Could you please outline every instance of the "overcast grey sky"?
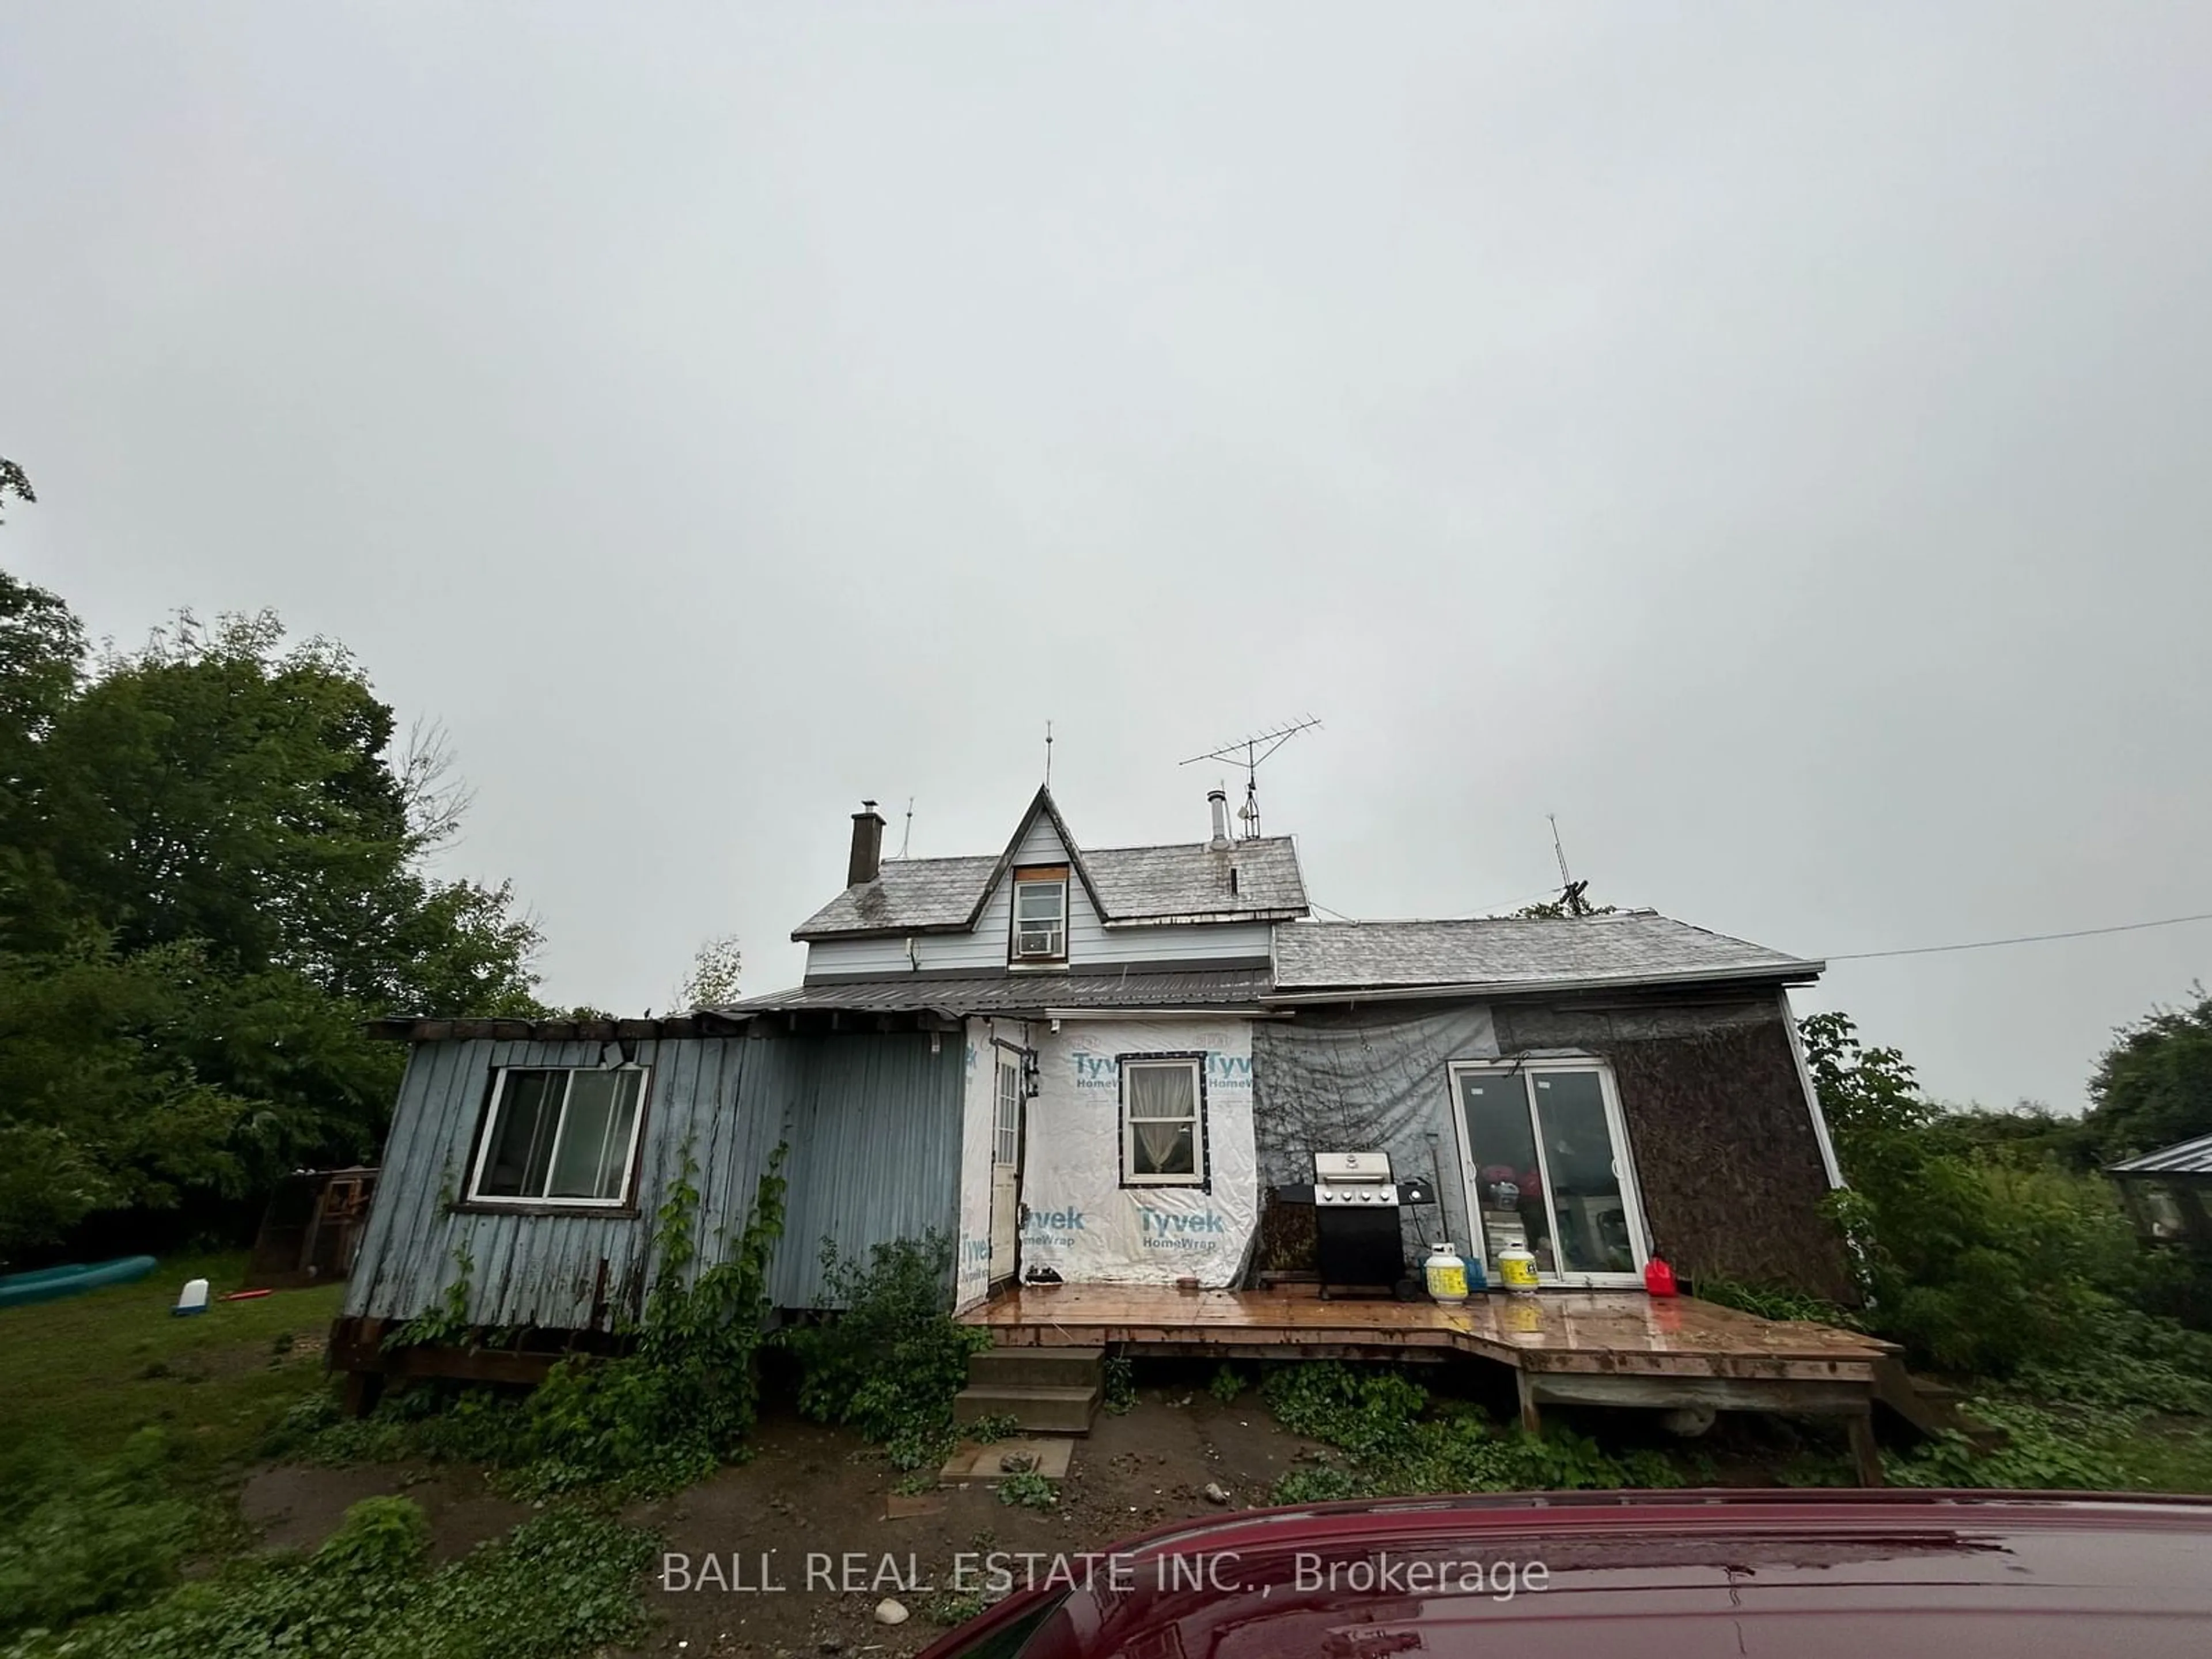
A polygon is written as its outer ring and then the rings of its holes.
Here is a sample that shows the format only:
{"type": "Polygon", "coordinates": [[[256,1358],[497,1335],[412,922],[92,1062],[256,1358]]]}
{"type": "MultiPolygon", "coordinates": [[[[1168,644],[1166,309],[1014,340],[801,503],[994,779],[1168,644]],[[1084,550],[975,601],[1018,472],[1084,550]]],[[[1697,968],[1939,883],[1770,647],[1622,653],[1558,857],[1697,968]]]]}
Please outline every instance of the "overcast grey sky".
{"type": "MultiPolygon", "coordinates": [[[[1464,915],[1519,903],[1555,884],[1547,811],[1594,892],[1807,955],[1914,945],[2211,911],[2212,7],[2125,5],[705,5],[9,3],[0,9],[0,450],[28,467],[43,498],[0,530],[0,559],[127,641],[173,608],[277,608],[297,631],[342,637],[404,714],[442,717],[479,796],[455,869],[514,883],[545,926],[548,994],[625,1010],[661,1006],[702,936],[741,933],[752,991],[797,979],[790,928],[838,888],[857,798],[915,802],[915,854],[996,851],[1038,779],[1043,721],[1056,721],[1055,792],[1087,842],[1199,839],[1209,776],[1176,761],[1257,725],[1321,715],[1264,775],[1267,828],[1296,834],[1314,897],[1355,915],[1464,915]]],[[[1946,1097],[2074,1105],[2110,1027],[2212,976],[2212,925],[1838,968],[1803,1003],[1845,1007],[1946,1097]]]]}

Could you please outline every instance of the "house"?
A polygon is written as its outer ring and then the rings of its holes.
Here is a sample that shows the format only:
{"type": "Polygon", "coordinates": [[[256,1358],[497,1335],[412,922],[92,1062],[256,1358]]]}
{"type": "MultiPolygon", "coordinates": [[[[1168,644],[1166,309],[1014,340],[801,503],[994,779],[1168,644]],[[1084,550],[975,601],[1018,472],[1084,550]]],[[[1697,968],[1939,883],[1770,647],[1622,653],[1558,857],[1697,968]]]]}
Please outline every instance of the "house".
{"type": "Polygon", "coordinates": [[[1643,911],[1554,921],[1318,921],[1289,837],[1232,838],[1225,798],[1214,791],[1207,838],[1152,847],[1087,848],[1041,788],[995,854],[888,860],[872,802],[853,817],[845,887],[794,930],[808,957],[799,987],[671,1020],[389,1022],[380,1029],[411,1047],[375,1201],[355,1262],[344,1313],[355,1351],[458,1291],[471,1323],[558,1333],[605,1333],[644,1292],[654,1215],[679,1176],[699,1189],[702,1237],[740,1226],[773,1152],[783,1148],[788,1212],[771,1291],[789,1310],[821,1299],[820,1240],[848,1253],[935,1229],[957,1240],[956,1306],[973,1310],[1006,1285],[1233,1288],[1311,1275],[1316,1152],[1379,1151],[1427,1202],[1400,1210],[1406,1262],[1443,1237],[1490,1262],[1509,1243],[1529,1249],[1549,1290],[1631,1291],[1656,1251],[1686,1275],[1773,1283],[1846,1298],[1851,1282],[1820,1202],[1840,1181],[1790,1015],[1788,992],[1822,966],[1643,911]]]}
{"type": "Polygon", "coordinates": [[[2106,1167],[2142,1236],[2148,1242],[2162,1244],[2189,1243],[2212,1246],[2212,1134],[2182,1141],[2106,1167]]]}

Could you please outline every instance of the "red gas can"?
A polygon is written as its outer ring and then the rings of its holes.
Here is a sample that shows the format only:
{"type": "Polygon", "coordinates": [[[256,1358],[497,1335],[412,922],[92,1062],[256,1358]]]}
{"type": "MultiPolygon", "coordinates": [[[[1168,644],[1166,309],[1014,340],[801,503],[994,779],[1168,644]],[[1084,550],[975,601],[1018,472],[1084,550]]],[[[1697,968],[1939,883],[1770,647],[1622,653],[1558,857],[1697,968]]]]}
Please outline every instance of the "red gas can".
{"type": "Polygon", "coordinates": [[[1648,1261],[1644,1273],[1647,1292],[1655,1297],[1675,1297],[1678,1293],[1678,1288],[1673,1269],[1664,1259],[1655,1255],[1648,1261]]]}

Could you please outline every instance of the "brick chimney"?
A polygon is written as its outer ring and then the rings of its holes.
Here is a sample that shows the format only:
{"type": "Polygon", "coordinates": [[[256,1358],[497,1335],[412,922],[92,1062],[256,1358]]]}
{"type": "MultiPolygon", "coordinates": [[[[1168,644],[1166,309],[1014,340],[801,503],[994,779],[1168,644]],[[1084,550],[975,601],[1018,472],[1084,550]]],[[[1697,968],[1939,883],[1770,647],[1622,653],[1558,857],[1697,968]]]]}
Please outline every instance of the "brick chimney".
{"type": "Polygon", "coordinates": [[[885,821],[876,811],[877,802],[865,799],[862,811],[853,815],[853,828],[848,878],[848,886],[869,884],[878,879],[885,821]]]}

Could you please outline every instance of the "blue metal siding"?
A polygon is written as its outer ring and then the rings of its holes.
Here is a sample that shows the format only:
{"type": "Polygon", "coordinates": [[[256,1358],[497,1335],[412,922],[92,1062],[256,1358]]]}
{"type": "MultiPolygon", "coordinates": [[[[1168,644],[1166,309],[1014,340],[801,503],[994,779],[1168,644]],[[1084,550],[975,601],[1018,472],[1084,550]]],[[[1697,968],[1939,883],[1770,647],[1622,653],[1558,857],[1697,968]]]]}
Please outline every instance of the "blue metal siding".
{"type": "Polygon", "coordinates": [[[835,1237],[842,1255],[860,1257],[875,1243],[918,1236],[933,1229],[957,1239],[964,1042],[961,1036],[918,1034],[819,1039],[788,1117],[790,1191],[784,1237],[772,1273],[773,1293],[779,1307],[810,1307],[820,1292],[820,1245],[824,1237],[835,1237]]]}
{"type": "Polygon", "coordinates": [[[766,1164],[779,1141],[788,1142],[789,1220],[771,1273],[778,1305],[810,1306],[820,1293],[819,1237],[831,1231],[848,1252],[933,1225],[950,1229],[956,1215],[962,1046],[918,1034],[799,1038],[683,1038],[636,1042],[633,1057],[650,1069],[635,1214],[538,1215],[454,1210],[495,1069],[506,1066],[599,1066],[605,1044],[471,1041],[419,1043],[409,1056],[373,1210],[347,1290],[347,1314],[404,1320],[438,1305],[459,1273],[458,1250],[470,1256],[468,1319],[474,1324],[585,1328],[599,1315],[635,1310],[653,1264],[647,1260],[654,1218],[688,1146],[697,1166],[702,1239],[742,1229],[766,1164]]]}

